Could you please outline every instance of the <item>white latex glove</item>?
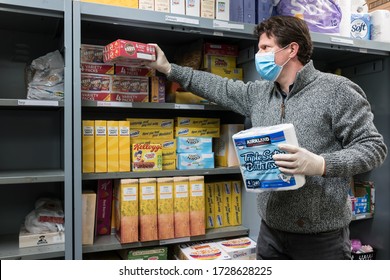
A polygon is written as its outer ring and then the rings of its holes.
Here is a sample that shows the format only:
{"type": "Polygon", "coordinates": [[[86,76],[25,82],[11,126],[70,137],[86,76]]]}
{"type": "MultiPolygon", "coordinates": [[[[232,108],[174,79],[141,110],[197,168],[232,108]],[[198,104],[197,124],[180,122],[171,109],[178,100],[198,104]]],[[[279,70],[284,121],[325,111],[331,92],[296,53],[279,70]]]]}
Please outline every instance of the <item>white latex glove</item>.
{"type": "Polygon", "coordinates": [[[315,154],[303,148],[287,144],[281,144],[277,146],[281,150],[288,152],[288,154],[274,154],[273,158],[280,171],[287,174],[299,174],[312,176],[317,175],[323,176],[325,172],[325,161],[323,157],[315,154]]]}
{"type": "Polygon", "coordinates": [[[145,61],[145,66],[155,69],[160,72],[166,75],[167,75],[170,73],[171,69],[171,65],[167,59],[164,53],[161,49],[157,44],[151,44],[149,45],[154,45],[156,49],[156,53],[157,57],[156,56],[156,61],[153,62],[145,61]]]}

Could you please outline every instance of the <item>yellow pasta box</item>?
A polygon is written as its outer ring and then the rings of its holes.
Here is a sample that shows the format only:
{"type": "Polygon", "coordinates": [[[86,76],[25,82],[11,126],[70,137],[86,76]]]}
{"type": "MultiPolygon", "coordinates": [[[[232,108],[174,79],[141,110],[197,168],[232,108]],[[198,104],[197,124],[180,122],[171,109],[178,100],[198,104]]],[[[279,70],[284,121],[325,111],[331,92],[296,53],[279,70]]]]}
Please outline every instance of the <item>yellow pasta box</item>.
{"type": "Polygon", "coordinates": [[[231,202],[232,198],[231,191],[231,181],[224,181],[223,183],[222,181],[222,185],[223,191],[222,189],[223,206],[224,222],[224,226],[230,226],[232,225],[231,216],[230,217],[231,211],[231,202]]]}
{"type": "Polygon", "coordinates": [[[95,120],[95,172],[107,172],[107,121],[103,120],[95,120]]]}
{"type": "Polygon", "coordinates": [[[132,144],[132,172],[145,171],[162,170],[162,148],[161,144],[135,143],[137,144],[132,144]]]}
{"type": "Polygon", "coordinates": [[[101,4],[117,6],[125,7],[130,8],[138,8],[138,0],[81,0],[81,2],[89,2],[101,4]]]}
{"type": "Polygon", "coordinates": [[[92,120],[83,120],[82,123],[82,134],[83,132],[82,139],[83,140],[82,147],[82,155],[83,173],[91,173],[95,172],[95,160],[94,162],[95,154],[95,147],[94,140],[95,142],[94,133],[94,121],[92,120]]]}
{"type": "Polygon", "coordinates": [[[174,159],[164,159],[163,157],[162,168],[164,170],[176,170],[176,160],[174,159]]]}
{"type": "Polygon", "coordinates": [[[189,212],[189,181],[188,177],[174,177],[174,208],[175,238],[190,236],[189,212]]]}
{"type": "Polygon", "coordinates": [[[225,216],[224,212],[225,210],[223,206],[223,182],[215,182],[215,197],[214,214],[215,228],[225,227],[225,216]]]}
{"type": "Polygon", "coordinates": [[[180,127],[200,127],[219,128],[220,126],[220,119],[218,118],[207,118],[187,117],[176,117],[175,120],[175,126],[180,127]]]}
{"type": "Polygon", "coordinates": [[[139,240],[142,242],[147,241],[157,240],[158,238],[157,208],[157,198],[156,189],[157,187],[156,182],[156,178],[139,178],[139,198],[140,196],[139,205],[139,217],[140,223],[139,228],[140,236],[139,240]]]}
{"type": "Polygon", "coordinates": [[[120,121],[118,122],[119,128],[119,171],[122,172],[129,172],[131,168],[130,169],[131,164],[130,157],[130,126],[129,121],[120,121]]]}
{"type": "Polygon", "coordinates": [[[174,211],[173,206],[174,208],[173,201],[173,176],[168,178],[157,178],[157,189],[158,197],[157,201],[158,205],[158,239],[162,240],[163,239],[169,239],[174,238],[174,211]]]}
{"type": "Polygon", "coordinates": [[[205,193],[206,219],[206,229],[210,229],[215,227],[215,212],[214,207],[215,209],[215,194],[214,190],[215,184],[213,183],[206,183],[205,186],[205,193]]]}
{"type": "Polygon", "coordinates": [[[120,243],[129,243],[138,241],[138,226],[139,222],[138,220],[139,216],[138,207],[139,196],[138,191],[139,186],[138,179],[122,179],[118,180],[115,180],[114,187],[114,195],[115,223],[116,235],[120,243]]]}
{"type": "Polygon", "coordinates": [[[231,221],[232,225],[236,226],[237,225],[241,225],[242,221],[242,190],[241,185],[242,187],[241,181],[237,180],[239,181],[232,181],[231,184],[232,188],[231,189],[232,196],[231,203],[231,221]]]}
{"type": "Polygon", "coordinates": [[[190,203],[190,235],[193,236],[200,235],[204,235],[206,226],[205,225],[205,199],[204,180],[204,176],[189,176],[189,181],[190,203]]]}
{"type": "Polygon", "coordinates": [[[174,119],[155,119],[135,118],[127,118],[128,121],[130,121],[130,126],[133,128],[173,128],[174,126],[174,119]]]}
{"type": "Polygon", "coordinates": [[[109,120],[111,121],[107,121],[107,171],[110,172],[118,172],[119,170],[119,125],[118,121],[113,121],[109,120]]]}

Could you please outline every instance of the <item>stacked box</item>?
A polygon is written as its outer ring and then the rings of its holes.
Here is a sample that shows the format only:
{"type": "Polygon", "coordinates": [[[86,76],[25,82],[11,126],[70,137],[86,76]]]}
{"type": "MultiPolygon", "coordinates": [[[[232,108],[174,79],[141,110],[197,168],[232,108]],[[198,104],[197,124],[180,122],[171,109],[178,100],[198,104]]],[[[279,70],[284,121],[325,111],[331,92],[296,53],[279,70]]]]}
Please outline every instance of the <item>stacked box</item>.
{"type": "Polygon", "coordinates": [[[80,57],[81,63],[103,63],[103,52],[104,46],[95,45],[81,44],[80,53],[80,57]]]}
{"type": "Polygon", "coordinates": [[[133,67],[124,65],[120,65],[116,64],[115,63],[114,70],[115,75],[133,76],[146,77],[150,77],[155,75],[155,70],[153,69],[148,68],[144,67],[133,67]]]}
{"type": "Polygon", "coordinates": [[[216,182],[214,185],[214,219],[215,223],[214,227],[217,228],[224,227],[226,226],[225,219],[225,213],[226,209],[224,208],[223,199],[223,191],[224,193],[223,187],[223,183],[221,182],[216,182]]]}
{"type": "Polygon", "coordinates": [[[155,103],[165,103],[165,86],[166,80],[164,77],[154,76],[155,77],[151,77],[150,83],[151,81],[150,92],[150,102],[155,103]]]}
{"type": "Polygon", "coordinates": [[[168,247],[160,246],[159,247],[136,249],[126,250],[122,251],[122,258],[126,260],[167,260],[168,247]]]}
{"type": "Polygon", "coordinates": [[[185,14],[190,16],[199,17],[200,17],[200,1],[202,0],[185,0],[185,14]]]}
{"type": "Polygon", "coordinates": [[[83,224],[82,233],[82,244],[85,245],[93,245],[94,239],[95,218],[96,210],[96,193],[95,193],[91,191],[86,191],[82,193],[82,226],[83,224]]]}
{"type": "Polygon", "coordinates": [[[139,197],[138,191],[139,185],[138,179],[121,179],[115,181],[114,190],[115,219],[116,236],[121,243],[129,243],[138,241],[139,209],[138,211],[139,197]]]}
{"type": "Polygon", "coordinates": [[[206,183],[205,186],[205,202],[206,212],[205,210],[206,218],[206,229],[210,229],[215,227],[215,193],[214,188],[215,190],[215,184],[213,183],[206,183]]]}
{"type": "Polygon", "coordinates": [[[188,177],[174,177],[174,220],[175,238],[190,236],[190,230],[189,201],[189,181],[188,177]]]}
{"type": "Polygon", "coordinates": [[[220,128],[218,127],[214,127],[210,128],[206,127],[175,127],[175,137],[185,137],[183,136],[190,137],[212,137],[216,138],[220,137],[220,128]]]}
{"type": "Polygon", "coordinates": [[[130,126],[129,121],[120,121],[118,122],[119,128],[119,141],[118,145],[119,149],[119,171],[122,172],[126,172],[130,171],[131,162],[130,153],[130,126]]]}
{"type": "Polygon", "coordinates": [[[117,121],[113,121],[109,120],[108,122],[107,120],[107,171],[110,172],[118,172],[119,170],[119,122],[117,121]]]}
{"type": "Polygon", "coordinates": [[[237,226],[242,224],[242,207],[241,203],[242,199],[242,191],[241,187],[242,185],[241,181],[232,181],[231,184],[232,188],[231,189],[231,220],[230,218],[232,226],[237,226]]]}
{"type": "Polygon", "coordinates": [[[139,181],[139,229],[140,235],[139,240],[142,242],[156,240],[158,239],[158,230],[157,211],[157,207],[156,178],[140,178],[139,181]]]}
{"type": "Polygon", "coordinates": [[[201,1],[200,6],[200,16],[204,18],[209,18],[214,19],[215,17],[215,0],[199,0],[201,1]]]}
{"type": "Polygon", "coordinates": [[[174,215],[173,192],[173,178],[157,178],[158,208],[158,239],[162,240],[163,239],[169,239],[174,238],[174,215]]]}
{"type": "Polygon", "coordinates": [[[176,167],[178,170],[182,170],[201,169],[214,168],[214,153],[179,153],[181,154],[177,154],[176,167]]]}
{"type": "Polygon", "coordinates": [[[147,171],[155,171],[162,170],[162,146],[159,144],[155,144],[137,143],[132,145],[132,172],[147,171]]]}
{"type": "Polygon", "coordinates": [[[122,7],[133,8],[137,9],[138,7],[138,0],[80,0],[83,2],[88,2],[99,3],[109,5],[120,6],[122,7]]]}
{"type": "Polygon", "coordinates": [[[156,61],[156,55],[155,48],[153,45],[119,39],[104,47],[103,56],[103,62],[117,63],[127,65],[140,65],[140,62],[147,60],[150,61],[156,61]]]}
{"type": "Polygon", "coordinates": [[[113,198],[113,191],[112,180],[108,179],[99,179],[98,182],[97,191],[96,214],[96,235],[107,235],[111,233],[111,212],[112,208],[111,206],[113,198]]]}
{"type": "Polygon", "coordinates": [[[213,144],[216,162],[216,165],[224,167],[239,166],[239,163],[232,138],[234,134],[244,129],[244,124],[225,124],[221,126],[221,134],[219,138],[216,138],[213,144]]]}
{"type": "Polygon", "coordinates": [[[176,246],[179,247],[175,250],[179,252],[177,254],[179,259],[184,260],[229,260],[232,258],[225,252],[224,252],[218,244],[214,242],[208,242],[206,243],[198,243],[180,244],[176,246]]]}
{"type": "Polygon", "coordinates": [[[223,218],[224,226],[232,226],[233,224],[231,220],[231,213],[232,197],[231,190],[232,188],[231,181],[225,181],[221,183],[222,185],[222,195],[223,213],[224,217],[223,218]]]}
{"type": "Polygon", "coordinates": [[[176,117],[175,120],[175,126],[178,127],[193,127],[212,128],[216,128],[220,127],[220,119],[218,118],[206,118],[186,117],[176,117]]]}
{"type": "Polygon", "coordinates": [[[170,13],[170,0],[155,0],[155,11],[163,12],[166,13],[170,13]]]}
{"type": "Polygon", "coordinates": [[[96,173],[101,172],[107,172],[107,121],[103,120],[95,120],[95,141],[94,139],[95,145],[95,171],[96,173]]]}
{"type": "Polygon", "coordinates": [[[210,137],[177,137],[177,148],[176,152],[179,153],[212,153],[212,138],[210,137]]]}
{"type": "Polygon", "coordinates": [[[230,256],[231,260],[255,260],[256,258],[256,242],[247,237],[241,237],[243,238],[238,238],[221,241],[217,242],[217,245],[225,252],[230,256]]]}
{"type": "Polygon", "coordinates": [[[92,120],[83,120],[82,123],[82,130],[83,134],[82,139],[83,143],[82,144],[82,155],[83,173],[91,173],[95,172],[95,142],[94,144],[95,138],[94,134],[95,126],[95,122],[92,120]]]}
{"type": "Polygon", "coordinates": [[[204,235],[206,226],[205,225],[205,195],[204,180],[204,176],[190,176],[189,179],[190,206],[190,235],[193,236],[200,235],[204,235]]]}
{"type": "Polygon", "coordinates": [[[112,81],[110,99],[111,101],[124,102],[149,102],[149,78],[147,77],[120,76],[115,75],[112,77],[112,81]]]}
{"type": "Polygon", "coordinates": [[[230,17],[230,0],[218,0],[216,1],[215,12],[215,18],[219,20],[222,20],[229,21],[230,17]]]}
{"type": "Polygon", "coordinates": [[[33,247],[37,247],[46,245],[59,244],[63,244],[65,241],[65,232],[52,232],[32,233],[28,232],[24,225],[23,224],[20,228],[19,235],[19,248],[33,247]]]}

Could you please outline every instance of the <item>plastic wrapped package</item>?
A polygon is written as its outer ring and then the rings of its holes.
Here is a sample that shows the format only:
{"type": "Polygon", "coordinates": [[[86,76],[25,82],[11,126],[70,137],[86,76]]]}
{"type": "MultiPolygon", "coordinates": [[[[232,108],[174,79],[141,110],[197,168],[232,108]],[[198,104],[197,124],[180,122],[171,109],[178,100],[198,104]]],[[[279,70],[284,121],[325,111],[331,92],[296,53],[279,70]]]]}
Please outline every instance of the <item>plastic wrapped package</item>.
{"type": "Polygon", "coordinates": [[[288,0],[280,0],[277,6],[277,14],[282,15],[286,15],[298,17],[306,21],[310,31],[314,32],[332,34],[338,34],[342,15],[340,8],[335,2],[334,0],[288,0]]]}

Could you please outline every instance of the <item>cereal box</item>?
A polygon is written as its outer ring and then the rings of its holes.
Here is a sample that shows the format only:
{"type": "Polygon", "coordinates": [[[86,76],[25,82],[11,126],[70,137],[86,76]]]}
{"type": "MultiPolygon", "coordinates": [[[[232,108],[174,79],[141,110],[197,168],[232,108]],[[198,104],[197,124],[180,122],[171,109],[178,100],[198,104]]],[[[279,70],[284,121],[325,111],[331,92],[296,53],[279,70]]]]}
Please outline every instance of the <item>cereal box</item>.
{"type": "Polygon", "coordinates": [[[198,127],[207,128],[205,127],[212,128],[219,128],[220,126],[220,119],[218,118],[206,118],[186,117],[176,117],[175,120],[175,126],[180,127],[198,127]]]}
{"type": "Polygon", "coordinates": [[[214,228],[215,226],[215,221],[214,223],[215,217],[215,194],[214,190],[215,188],[215,184],[213,183],[206,183],[205,186],[205,197],[206,217],[206,227],[207,229],[214,228]]]}
{"type": "Polygon", "coordinates": [[[231,216],[231,207],[232,201],[231,203],[232,197],[231,190],[232,186],[231,185],[231,181],[223,181],[222,184],[222,195],[223,213],[224,217],[223,222],[224,220],[224,226],[230,226],[232,225],[231,216]]]}
{"type": "Polygon", "coordinates": [[[158,208],[158,235],[159,239],[169,239],[174,238],[174,216],[173,193],[173,178],[172,177],[168,178],[157,178],[158,208]]]}
{"type": "Polygon", "coordinates": [[[129,121],[120,121],[118,122],[119,130],[119,141],[118,145],[119,149],[119,171],[122,172],[126,172],[130,171],[130,126],[129,121]]]}
{"type": "Polygon", "coordinates": [[[144,140],[153,139],[164,140],[162,139],[170,140],[174,138],[173,128],[134,128],[130,126],[131,127],[130,134],[131,140],[136,139],[140,139],[144,140]]]}
{"type": "Polygon", "coordinates": [[[206,127],[175,127],[175,137],[181,137],[185,136],[190,137],[216,137],[216,138],[220,137],[220,128],[218,127],[214,127],[210,128],[206,127]]]}
{"type": "Polygon", "coordinates": [[[111,96],[109,92],[81,92],[81,98],[82,100],[99,101],[109,101],[111,100],[111,96]]]}
{"type": "Polygon", "coordinates": [[[118,172],[119,170],[119,125],[118,121],[114,121],[108,120],[107,123],[107,171],[110,172],[118,172]]]}
{"type": "Polygon", "coordinates": [[[131,118],[127,118],[128,121],[130,121],[130,126],[133,128],[173,128],[174,124],[174,120],[172,119],[157,119],[131,118]]]}
{"type": "Polygon", "coordinates": [[[138,190],[139,186],[138,179],[122,179],[118,180],[115,180],[114,189],[114,197],[115,221],[116,235],[120,243],[129,243],[138,241],[138,229],[139,221],[138,223],[139,216],[138,205],[139,197],[138,190]]]}
{"type": "Polygon", "coordinates": [[[219,56],[209,55],[205,55],[204,58],[204,68],[208,69],[219,68],[236,68],[236,57],[234,56],[219,56]]]}
{"type": "Polygon", "coordinates": [[[155,47],[153,45],[119,39],[109,44],[104,47],[103,58],[104,62],[117,63],[138,63],[135,61],[145,61],[143,60],[155,61],[156,59],[155,47]]]}
{"type": "Polygon", "coordinates": [[[111,204],[113,197],[113,187],[112,180],[108,179],[99,179],[98,182],[97,191],[96,214],[96,235],[107,235],[111,233],[111,204]]]}
{"type": "Polygon", "coordinates": [[[204,176],[189,176],[189,182],[190,204],[190,235],[193,236],[200,235],[204,235],[206,226],[205,225],[205,199],[204,180],[204,176]]]}
{"type": "Polygon", "coordinates": [[[137,144],[132,144],[132,172],[145,171],[162,170],[162,148],[161,144],[136,143],[137,144]]]}
{"type": "Polygon", "coordinates": [[[95,120],[95,172],[107,172],[107,121],[103,120],[95,120]]]}
{"type": "Polygon", "coordinates": [[[190,224],[189,218],[190,220],[189,211],[189,181],[188,177],[174,177],[174,210],[175,238],[190,236],[190,224]]]}
{"type": "Polygon", "coordinates": [[[235,56],[237,57],[239,52],[238,45],[226,44],[206,43],[204,45],[204,54],[207,55],[226,56],[235,56]]]}
{"type": "Polygon", "coordinates": [[[215,222],[214,227],[217,228],[224,227],[225,225],[225,211],[223,203],[223,183],[221,182],[217,182],[215,183],[214,196],[215,200],[214,209],[214,220],[215,222]]]}
{"type": "Polygon", "coordinates": [[[140,242],[155,240],[159,239],[158,238],[158,232],[157,209],[157,203],[156,182],[156,178],[140,178],[139,181],[139,198],[140,196],[139,205],[139,217],[140,223],[139,227],[140,235],[140,242]]]}
{"type": "Polygon", "coordinates": [[[232,192],[231,197],[232,195],[231,202],[231,208],[230,206],[231,212],[231,222],[233,226],[241,225],[242,221],[242,209],[241,202],[242,198],[241,181],[233,181],[231,182],[232,186],[231,191],[232,192]]]}
{"type": "Polygon", "coordinates": [[[162,168],[164,170],[176,170],[176,160],[174,159],[164,159],[163,157],[163,161],[162,168]]]}
{"type": "Polygon", "coordinates": [[[83,134],[82,139],[83,140],[82,147],[82,157],[83,169],[83,173],[91,173],[95,172],[95,161],[94,159],[95,155],[94,132],[94,128],[95,122],[92,120],[83,120],[82,123],[82,130],[83,134]]]}
{"type": "Polygon", "coordinates": [[[81,63],[103,63],[103,52],[104,46],[95,45],[81,44],[80,54],[81,58],[80,56],[81,63]]]}

